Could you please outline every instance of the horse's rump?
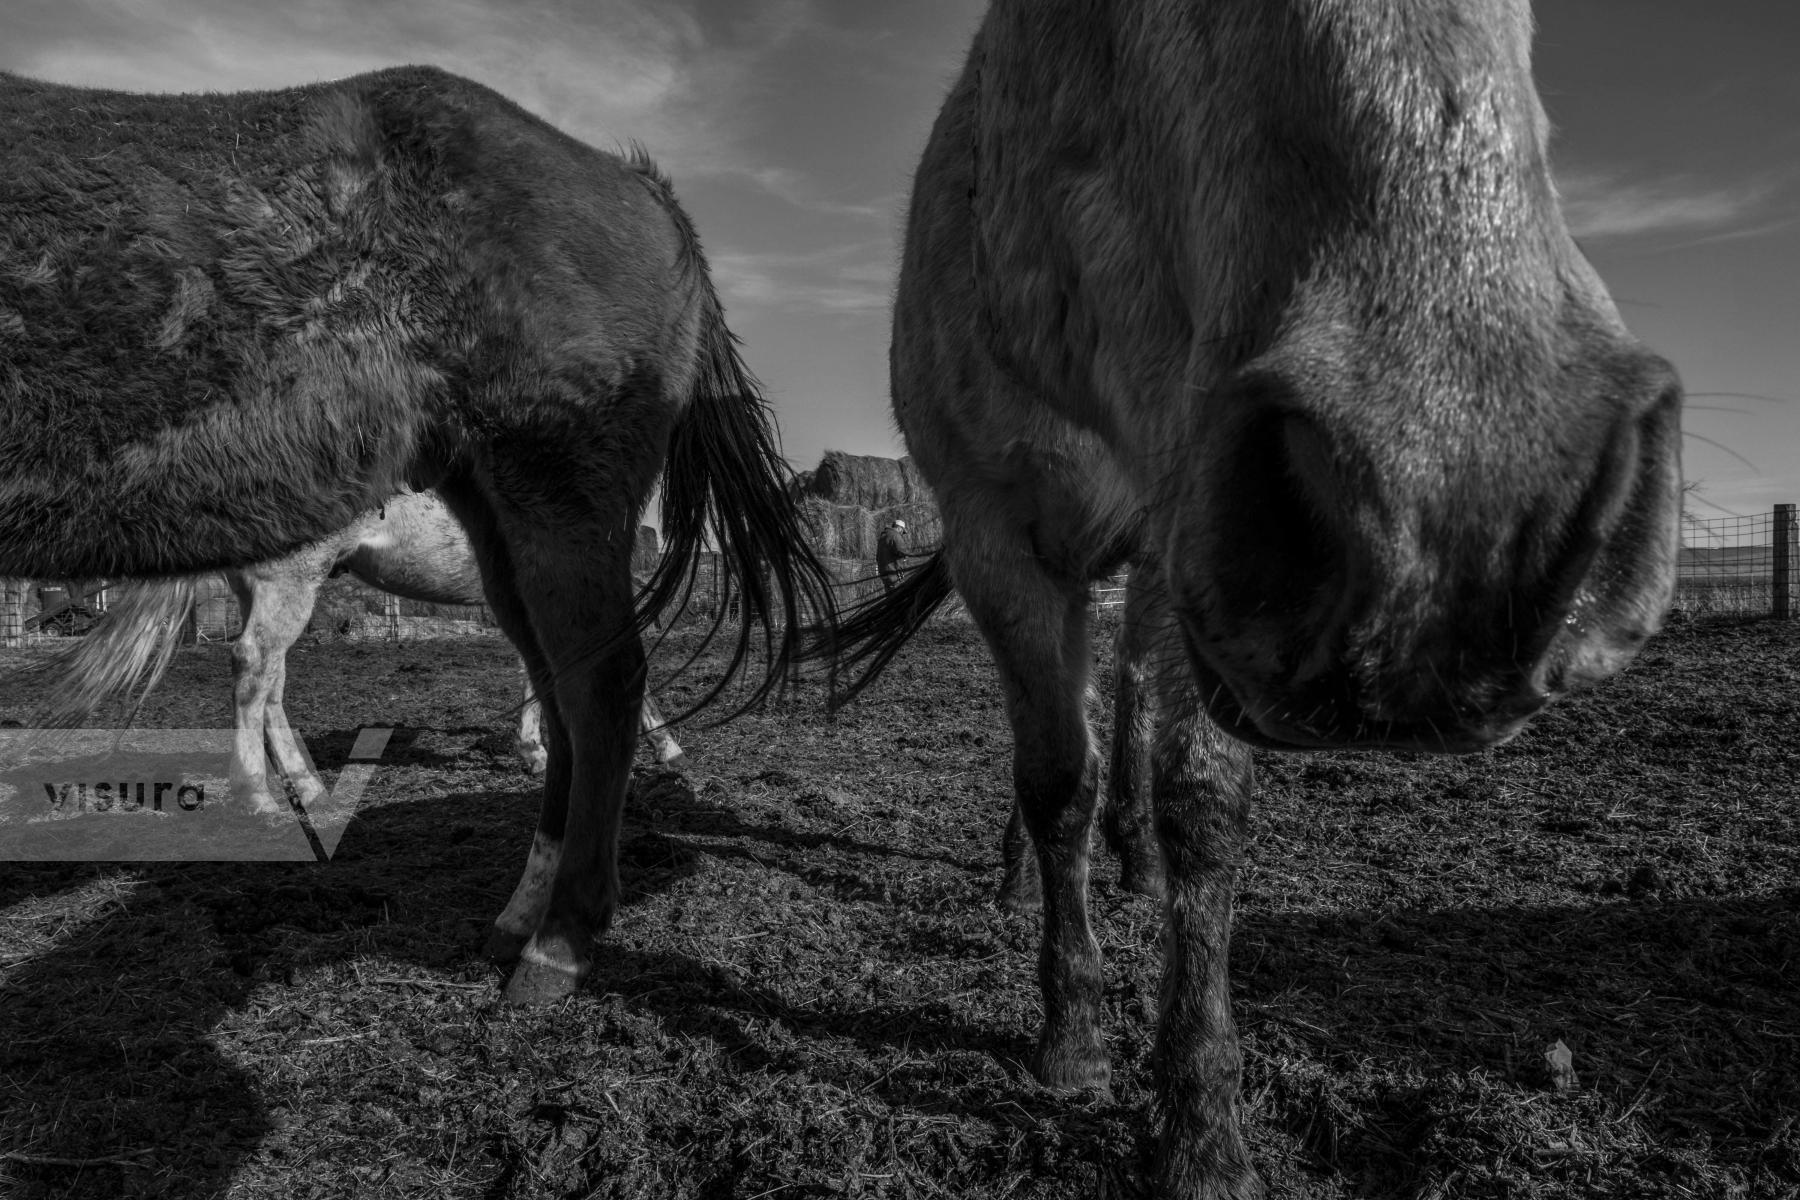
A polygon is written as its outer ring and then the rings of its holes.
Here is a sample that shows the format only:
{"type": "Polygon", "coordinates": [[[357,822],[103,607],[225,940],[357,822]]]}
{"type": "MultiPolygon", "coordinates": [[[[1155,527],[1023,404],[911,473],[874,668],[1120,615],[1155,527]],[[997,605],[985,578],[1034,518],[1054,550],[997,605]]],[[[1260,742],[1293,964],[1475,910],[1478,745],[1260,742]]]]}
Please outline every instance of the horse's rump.
{"type": "Polygon", "coordinates": [[[517,412],[519,380],[592,404],[594,387],[620,386],[636,362],[682,359],[691,346],[695,293],[678,268],[678,232],[644,189],[648,168],[585,147],[484,88],[431,69],[405,68],[273,93],[142,97],[0,77],[0,450],[0,567],[17,574],[146,575],[210,569],[277,557],[338,530],[405,484],[434,482],[472,437],[517,412]]]}

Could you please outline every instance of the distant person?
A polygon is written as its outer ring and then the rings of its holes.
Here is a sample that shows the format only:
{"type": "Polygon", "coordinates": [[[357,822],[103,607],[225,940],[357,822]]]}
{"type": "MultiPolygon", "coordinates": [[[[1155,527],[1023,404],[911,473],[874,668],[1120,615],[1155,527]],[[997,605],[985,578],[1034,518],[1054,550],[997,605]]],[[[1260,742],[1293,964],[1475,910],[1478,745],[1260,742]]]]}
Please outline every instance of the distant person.
{"type": "Polygon", "coordinates": [[[903,519],[896,518],[878,537],[876,552],[877,569],[886,593],[891,593],[903,572],[900,564],[909,558],[922,557],[908,552],[907,526],[903,519]]]}

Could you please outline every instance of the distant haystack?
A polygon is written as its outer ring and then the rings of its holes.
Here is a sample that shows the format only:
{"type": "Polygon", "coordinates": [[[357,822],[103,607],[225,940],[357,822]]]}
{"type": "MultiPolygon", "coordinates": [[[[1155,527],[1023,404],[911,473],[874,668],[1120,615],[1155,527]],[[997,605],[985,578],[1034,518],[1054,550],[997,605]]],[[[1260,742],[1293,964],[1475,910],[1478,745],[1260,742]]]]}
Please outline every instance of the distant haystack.
{"type": "Polygon", "coordinates": [[[654,527],[647,525],[638,525],[631,560],[631,571],[634,578],[642,579],[647,577],[655,571],[660,557],[660,548],[658,531],[654,527]]]}
{"type": "Polygon", "coordinates": [[[797,478],[801,495],[822,497],[835,505],[859,507],[878,510],[932,499],[929,488],[910,458],[893,459],[874,456],[854,455],[828,449],[815,470],[801,473],[797,478]]]}
{"type": "Polygon", "coordinates": [[[896,517],[906,520],[911,548],[916,552],[934,550],[941,541],[941,524],[933,495],[910,458],[893,459],[826,451],[817,469],[799,474],[795,486],[816,551],[832,561],[843,579],[871,572],[878,534],[896,517]]]}

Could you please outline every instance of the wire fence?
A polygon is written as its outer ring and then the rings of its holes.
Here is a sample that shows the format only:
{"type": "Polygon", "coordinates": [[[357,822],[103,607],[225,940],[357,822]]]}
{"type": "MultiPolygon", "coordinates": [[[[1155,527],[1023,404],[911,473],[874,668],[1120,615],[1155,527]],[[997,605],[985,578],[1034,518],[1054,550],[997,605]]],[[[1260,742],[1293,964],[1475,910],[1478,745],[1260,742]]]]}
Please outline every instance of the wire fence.
{"type": "Polygon", "coordinates": [[[1795,504],[1779,504],[1767,513],[1706,519],[1684,517],[1674,609],[1689,616],[1725,615],[1790,617],[1795,610],[1795,567],[1800,565],[1800,544],[1796,540],[1795,504]]]}
{"type": "MultiPolygon", "coordinates": [[[[1679,552],[1677,590],[1673,608],[1688,616],[1728,615],[1789,617],[1800,610],[1800,527],[1794,504],[1779,504],[1767,513],[1711,519],[1683,518],[1683,544],[1679,552]]],[[[1097,609],[1105,610],[1124,606],[1127,574],[1121,573],[1095,585],[1092,592],[1097,609]]]]}
{"type": "MultiPolygon", "coordinates": [[[[1674,610],[1689,618],[1716,615],[1790,617],[1800,605],[1800,527],[1794,504],[1778,504],[1768,513],[1707,519],[1684,516],[1674,610]]],[[[362,640],[397,640],[423,637],[499,635],[498,627],[488,607],[438,604],[402,599],[346,576],[328,581],[321,590],[310,629],[316,634],[362,640]]],[[[84,633],[106,609],[107,591],[100,583],[50,583],[0,579],[0,647],[39,645],[84,633]]],[[[243,619],[236,599],[220,575],[203,579],[185,638],[195,642],[231,640],[240,633],[243,619]]],[[[880,595],[883,585],[872,564],[854,560],[829,560],[841,610],[880,595]]],[[[721,603],[720,564],[716,553],[702,555],[691,594],[675,622],[712,619],[721,603]]],[[[1126,573],[1096,583],[1091,592],[1097,610],[1118,609],[1125,603],[1126,573]]],[[[958,597],[941,611],[947,617],[967,614],[958,597]]],[[[736,599],[726,601],[728,620],[737,617],[736,599]]]]}
{"type": "Polygon", "coordinates": [[[0,581],[0,646],[15,647],[44,644],[85,633],[105,610],[108,590],[100,583],[47,582],[7,579],[0,581]]]}
{"type": "MultiPolygon", "coordinates": [[[[315,635],[357,641],[394,641],[437,636],[499,636],[499,627],[487,606],[437,603],[406,599],[375,588],[347,575],[325,581],[319,590],[307,631],[315,635]]],[[[242,630],[243,616],[238,600],[220,575],[202,578],[184,639],[192,644],[234,640],[242,630]]]]}
{"type": "Polygon", "coordinates": [[[1129,576],[1127,572],[1121,572],[1094,585],[1091,589],[1092,600],[1096,608],[1102,611],[1123,608],[1126,597],[1126,588],[1129,576]]]}
{"type": "MultiPolygon", "coordinates": [[[[487,605],[457,605],[403,599],[346,575],[327,580],[319,590],[307,631],[315,636],[360,641],[396,641],[435,637],[499,636],[499,626],[487,605]]],[[[0,580],[0,647],[48,646],[87,632],[106,610],[106,589],[98,583],[84,585],[46,584],[38,581],[0,580]]],[[[242,632],[243,616],[237,597],[219,574],[197,580],[195,604],[181,635],[184,642],[196,644],[231,641],[242,632]]],[[[702,553],[685,605],[665,623],[710,622],[723,604],[727,621],[737,620],[742,608],[738,594],[722,598],[721,567],[717,553],[702,553]]],[[[838,607],[845,610],[880,594],[884,588],[873,564],[854,560],[828,560],[838,607]]],[[[962,612],[961,600],[954,597],[942,612],[962,612]]],[[[802,621],[819,615],[802,605],[802,621]]]]}

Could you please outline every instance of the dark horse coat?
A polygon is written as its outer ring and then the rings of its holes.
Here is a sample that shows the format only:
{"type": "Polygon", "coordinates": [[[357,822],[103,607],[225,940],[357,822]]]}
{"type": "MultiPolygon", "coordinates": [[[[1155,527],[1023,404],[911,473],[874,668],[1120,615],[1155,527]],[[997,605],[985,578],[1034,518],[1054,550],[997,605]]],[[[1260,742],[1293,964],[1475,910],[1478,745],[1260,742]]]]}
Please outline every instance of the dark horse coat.
{"type": "MultiPolygon", "coordinates": [[[[239,95],[138,96],[0,77],[0,576],[174,576],[274,559],[337,532],[407,484],[437,487],[472,539],[490,606],[524,658],[550,735],[545,804],[531,866],[493,948],[526,959],[508,994],[534,1000],[573,988],[616,904],[616,840],[644,676],[640,629],[683,588],[709,539],[742,597],[733,674],[747,664],[755,628],[765,636],[763,695],[783,675],[802,617],[831,613],[827,578],[802,540],[766,409],[736,353],[694,231],[664,178],[640,152],[624,158],[590,149],[487,89],[436,70],[406,67],[315,86],[239,95]],[[635,607],[629,565],[635,527],[660,473],[667,555],[635,607]]],[[[89,665],[70,704],[75,709],[158,663],[141,660],[89,665]]],[[[165,587],[171,614],[186,607],[180,582],[165,587]]]]}
{"type": "Polygon", "coordinates": [[[1012,724],[1017,811],[1002,901],[1043,910],[1043,1023],[1031,1069],[1051,1087],[1105,1087],[1111,1071],[1100,1023],[1105,976],[1087,914],[1088,840],[1101,772],[1084,705],[1090,658],[1089,585],[1131,561],[1108,833],[1123,844],[1126,883],[1167,898],[1164,980],[1153,1061],[1161,1116],[1157,1197],[1245,1200],[1264,1193],[1239,1124],[1240,1060],[1227,971],[1236,872],[1247,841],[1252,744],[1275,749],[1384,748],[1463,752],[1502,742],[1553,699],[1622,667],[1657,628],[1673,584],[1679,522],[1681,386],[1670,366],[1634,341],[1564,224],[1548,169],[1547,125],[1529,74],[1531,16],[1525,0],[992,0],[916,172],[895,306],[891,377],[895,419],[943,514],[943,550],[838,630],[841,660],[879,667],[954,586],[994,652],[1012,724]]]}

